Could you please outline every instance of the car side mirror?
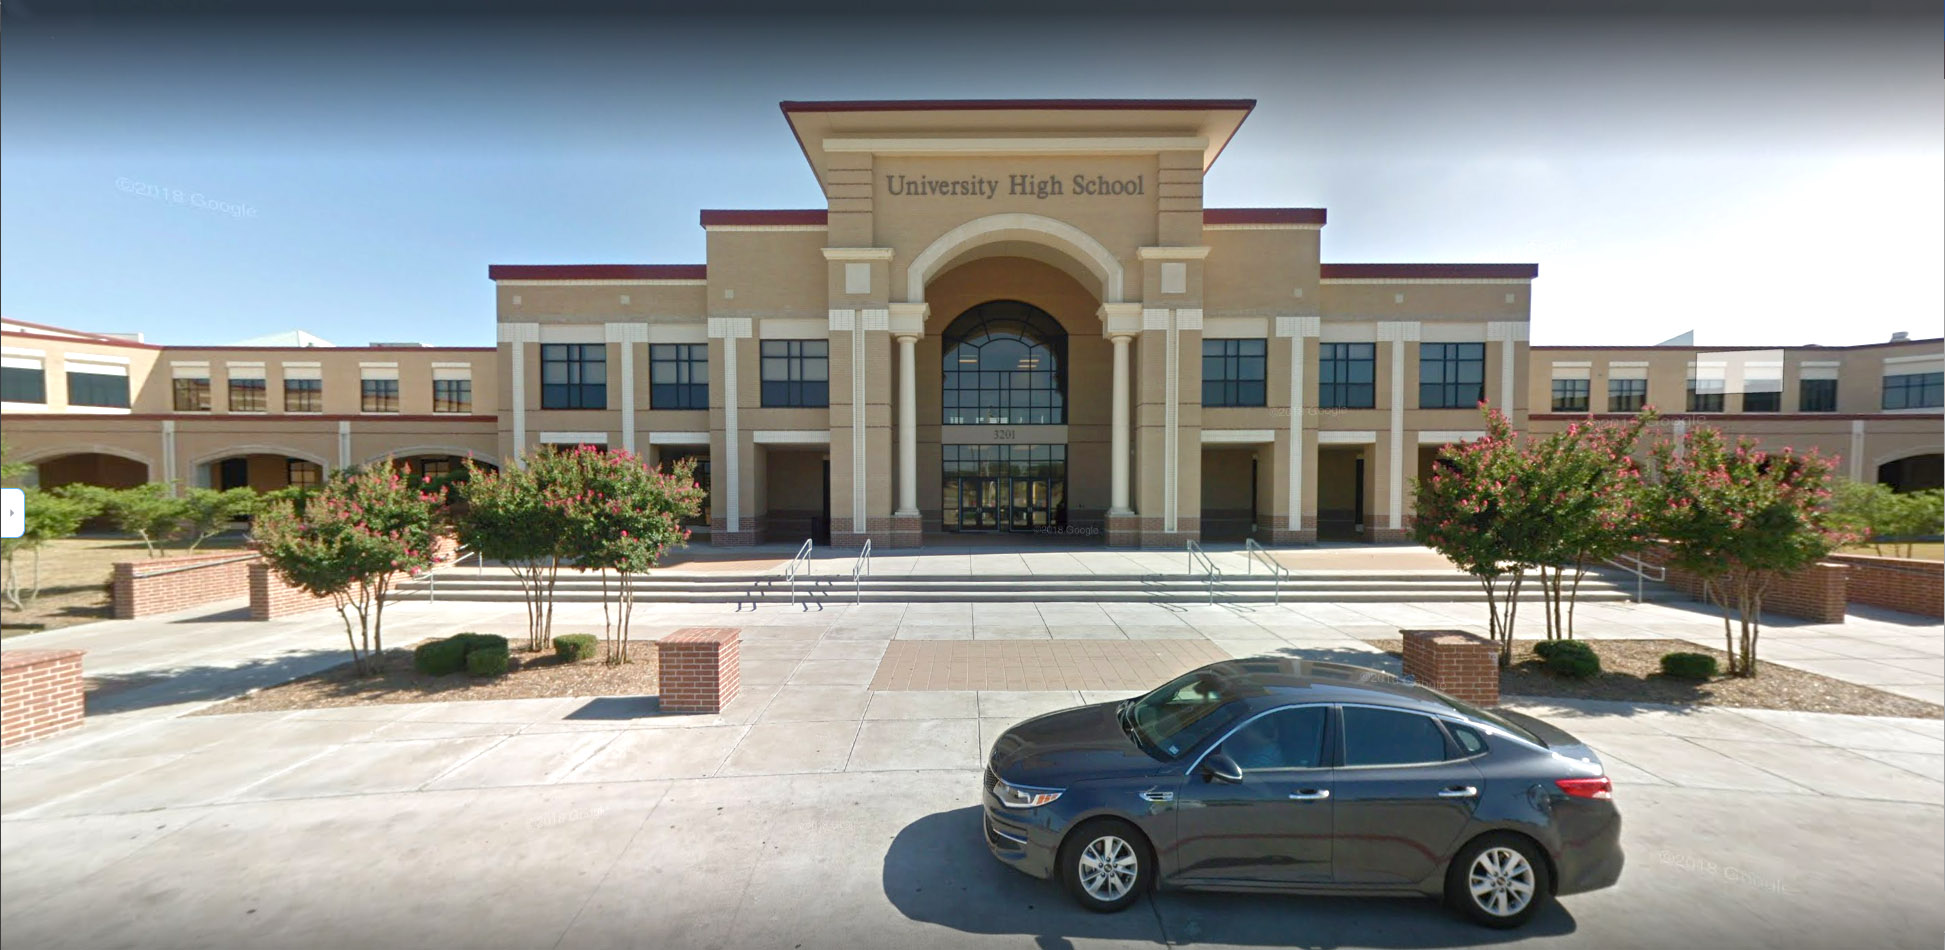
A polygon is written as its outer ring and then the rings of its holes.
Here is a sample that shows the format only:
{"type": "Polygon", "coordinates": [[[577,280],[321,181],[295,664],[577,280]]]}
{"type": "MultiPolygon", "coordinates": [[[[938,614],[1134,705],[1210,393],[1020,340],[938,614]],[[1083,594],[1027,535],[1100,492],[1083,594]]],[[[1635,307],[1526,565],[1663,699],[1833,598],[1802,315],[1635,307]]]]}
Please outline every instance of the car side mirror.
{"type": "Polygon", "coordinates": [[[1240,783],[1243,779],[1243,774],[1239,765],[1232,759],[1220,752],[1214,752],[1205,758],[1201,765],[1201,771],[1206,780],[1234,784],[1240,783]]]}

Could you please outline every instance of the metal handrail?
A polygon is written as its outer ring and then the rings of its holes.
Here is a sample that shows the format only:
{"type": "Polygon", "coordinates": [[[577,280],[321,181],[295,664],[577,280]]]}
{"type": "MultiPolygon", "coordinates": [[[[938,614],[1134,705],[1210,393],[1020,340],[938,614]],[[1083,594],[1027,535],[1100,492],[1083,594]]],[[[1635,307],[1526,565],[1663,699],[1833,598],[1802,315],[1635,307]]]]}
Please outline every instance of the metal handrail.
{"type": "Polygon", "coordinates": [[[191,564],[175,565],[148,572],[137,572],[133,576],[138,579],[164,576],[176,573],[229,564],[261,557],[261,553],[254,551],[247,551],[222,560],[201,561],[191,564]]]}
{"type": "Polygon", "coordinates": [[[1216,584],[1221,574],[1220,570],[1202,549],[1199,543],[1193,539],[1187,539],[1186,548],[1189,558],[1189,574],[1193,575],[1198,562],[1204,567],[1209,591],[1209,603],[1214,606],[1216,584]]]}
{"type": "MultiPolygon", "coordinates": [[[[455,547],[455,556],[443,567],[457,567],[459,563],[467,558],[474,558],[476,562],[476,577],[483,577],[483,557],[478,550],[470,550],[464,546],[455,547]]],[[[438,570],[442,565],[436,564],[427,570],[428,598],[428,603],[436,603],[436,589],[438,570]]]]}
{"type": "Polygon", "coordinates": [[[796,605],[796,594],[795,585],[797,574],[802,570],[808,570],[812,551],[814,547],[813,540],[807,538],[793,556],[785,572],[785,576],[790,588],[790,601],[791,605],[796,605]]]}
{"type": "Polygon", "coordinates": [[[1246,574],[1253,574],[1253,564],[1259,562],[1264,563],[1271,571],[1275,584],[1273,590],[1273,604],[1280,604],[1280,584],[1283,577],[1291,574],[1290,569],[1271,558],[1267,550],[1252,538],[1246,538],[1245,549],[1246,574]]]}
{"type": "Polygon", "coordinates": [[[853,568],[852,575],[854,582],[854,604],[861,603],[861,576],[868,576],[870,572],[870,562],[872,550],[872,541],[868,537],[862,546],[860,554],[853,568]]]}
{"type": "Polygon", "coordinates": [[[1633,602],[1642,603],[1644,583],[1648,576],[1648,569],[1652,568],[1656,573],[1653,578],[1659,582],[1665,582],[1667,577],[1667,569],[1665,565],[1651,564],[1632,554],[1619,554],[1605,559],[1606,563],[1633,573],[1637,578],[1637,588],[1633,602]]]}

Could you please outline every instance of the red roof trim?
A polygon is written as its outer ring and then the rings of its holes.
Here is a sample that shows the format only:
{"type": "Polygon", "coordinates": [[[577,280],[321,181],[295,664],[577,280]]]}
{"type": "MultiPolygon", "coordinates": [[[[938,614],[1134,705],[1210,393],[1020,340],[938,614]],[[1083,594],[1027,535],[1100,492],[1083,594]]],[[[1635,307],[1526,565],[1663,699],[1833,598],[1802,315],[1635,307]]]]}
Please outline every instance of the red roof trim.
{"type": "Polygon", "coordinates": [[[98,338],[106,342],[119,343],[138,343],[138,341],[130,341],[91,331],[85,331],[67,327],[44,324],[13,318],[0,318],[3,322],[37,329],[53,331],[60,333],[71,333],[86,337],[98,338]]]}
{"type": "Polygon", "coordinates": [[[313,421],[324,422],[347,421],[393,423],[461,423],[490,424],[497,423],[500,417],[495,415],[450,413],[430,414],[220,413],[179,412],[171,413],[10,413],[3,417],[9,423],[24,421],[47,421],[72,423],[81,418],[96,421],[132,420],[139,421],[167,420],[251,423],[259,424],[269,420],[285,422],[313,421]]]}
{"type": "Polygon", "coordinates": [[[823,209],[723,210],[719,209],[705,209],[700,212],[700,222],[703,227],[748,225],[828,225],[828,212],[823,209]]]}
{"type": "MultiPolygon", "coordinates": [[[[1776,350],[1846,350],[1945,343],[1945,338],[1927,338],[1909,340],[1843,345],[1805,344],[1798,345],[1762,346],[1731,345],[1727,346],[1671,345],[1597,345],[1585,346],[1563,345],[1536,345],[1529,348],[1535,351],[1605,352],[1612,351],[1635,352],[1717,352],[1776,350]]],[[[1820,417],[1828,417],[1828,414],[1816,414],[1820,417]]]]}
{"type": "Polygon", "coordinates": [[[489,280],[695,280],[706,279],[706,265],[699,264],[687,265],[662,264],[655,265],[489,265],[489,280]]]}
{"type": "MultiPolygon", "coordinates": [[[[8,339],[30,339],[64,343],[120,347],[150,350],[160,350],[166,348],[159,344],[132,341],[86,335],[82,336],[59,336],[52,334],[12,330],[8,330],[4,332],[8,339]]],[[[61,330],[63,332],[82,332],[61,330]]]]}
{"type": "Polygon", "coordinates": [[[1298,224],[1321,225],[1326,224],[1326,209],[1320,208],[1205,208],[1203,215],[1205,225],[1243,224],[1298,224]]]}
{"type": "Polygon", "coordinates": [[[1538,264],[1403,264],[1339,263],[1320,265],[1321,279],[1497,279],[1532,279],[1538,276],[1538,264]]]}
{"type": "Polygon", "coordinates": [[[1257,105],[1255,99],[969,99],[965,100],[860,100],[838,101],[784,101],[779,104],[786,114],[797,112],[866,112],[1056,110],[1169,111],[1203,111],[1207,110],[1250,111],[1257,105]]]}

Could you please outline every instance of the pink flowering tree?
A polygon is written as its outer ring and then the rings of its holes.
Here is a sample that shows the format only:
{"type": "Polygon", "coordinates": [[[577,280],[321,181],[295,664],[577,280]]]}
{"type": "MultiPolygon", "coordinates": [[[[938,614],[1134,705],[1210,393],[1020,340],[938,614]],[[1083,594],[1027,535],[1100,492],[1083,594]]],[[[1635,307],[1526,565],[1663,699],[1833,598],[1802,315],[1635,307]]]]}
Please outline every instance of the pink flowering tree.
{"type": "Polygon", "coordinates": [[[1740,676],[1756,676],[1763,596],[1778,577],[1811,566],[1850,539],[1829,507],[1832,461],[1813,453],[1800,455],[1787,448],[1777,454],[1760,450],[1746,437],[1731,447],[1713,427],[1696,427],[1680,441],[1663,440],[1654,447],[1656,477],[1648,492],[1649,527],[1668,545],[1670,564],[1702,577],[1704,597],[1721,608],[1730,673],[1740,676]]]}
{"type": "Polygon", "coordinates": [[[1478,579],[1487,597],[1490,635],[1500,646],[1502,666],[1509,664],[1519,595],[1528,571],[1547,554],[1545,497],[1535,490],[1530,476],[1535,463],[1531,448],[1522,445],[1504,414],[1492,408],[1486,411],[1487,432],[1480,439],[1444,446],[1437,454],[1430,477],[1415,482],[1415,534],[1418,541],[1440,552],[1461,569],[1478,579]]]}
{"type": "Polygon", "coordinates": [[[632,578],[652,568],[670,547],[687,543],[690,532],[680,522],[698,513],[704,491],[695,481],[693,460],[678,461],[668,472],[657,471],[632,452],[595,450],[584,446],[561,456],[570,473],[564,492],[566,518],[564,552],[578,570],[601,570],[607,663],[628,663],[629,630],[635,594],[632,578]],[[612,603],[608,595],[608,572],[616,574],[618,585],[612,603]]]}
{"type": "Polygon", "coordinates": [[[1536,561],[1542,593],[1548,639],[1572,638],[1577,590],[1589,566],[1641,546],[1647,526],[1642,512],[1643,486],[1642,469],[1633,455],[1643,429],[1655,418],[1652,408],[1623,423],[1577,422],[1534,443],[1525,453],[1522,478],[1540,503],[1541,521],[1535,526],[1541,548],[1536,561]]]}
{"type": "Polygon", "coordinates": [[[497,471],[468,462],[465,480],[457,483],[458,503],[452,515],[459,542],[483,557],[507,566],[521,587],[529,623],[529,650],[544,650],[551,636],[555,588],[560,566],[567,557],[569,506],[578,489],[575,480],[578,469],[570,454],[544,448],[525,457],[519,467],[497,471]]]}
{"type": "Polygon", "coordinates": [[[382,616],[387,596],[398,578],[426,571],[433,565],[433,549],[443,500],[386,465],[363,471],[341,470],[303,500],[301,514],[294,498],[274,500],[253,519],[252,541],[271,568],[286,582],[319,597],[329,597],[344,622],[356,669],[362,674],[376,672],[375,660],[382,651],[382,616]]]}

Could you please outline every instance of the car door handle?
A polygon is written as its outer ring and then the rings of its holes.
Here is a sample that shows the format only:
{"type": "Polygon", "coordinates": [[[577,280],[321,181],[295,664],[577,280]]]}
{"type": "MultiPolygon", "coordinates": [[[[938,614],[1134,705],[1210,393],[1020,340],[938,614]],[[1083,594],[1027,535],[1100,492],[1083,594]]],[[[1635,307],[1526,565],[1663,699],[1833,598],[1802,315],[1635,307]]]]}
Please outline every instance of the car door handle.
{"type": "Polygon", "coordinates": [[[1288,795],[1289,800],[1304,801],[1316,801],[1328,799],[1331,793],[1328,789],[1302,789],[1288,795]]]}
{"type": "Polygon", "coordinates": [[[1439,798],[1471,798],[1477,795],[1477,788],[1473,786],[1449,786],[1437,792],[1439,798]]]}

